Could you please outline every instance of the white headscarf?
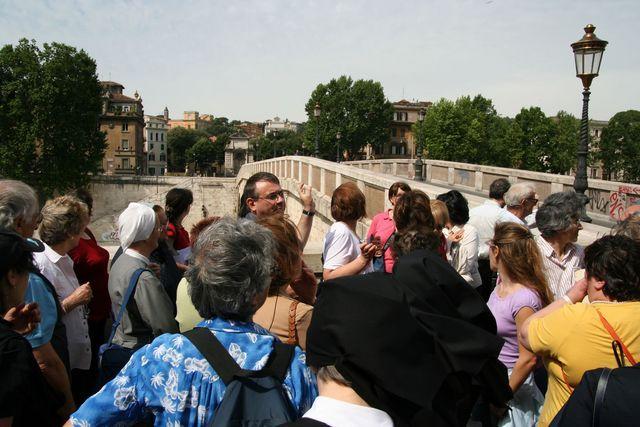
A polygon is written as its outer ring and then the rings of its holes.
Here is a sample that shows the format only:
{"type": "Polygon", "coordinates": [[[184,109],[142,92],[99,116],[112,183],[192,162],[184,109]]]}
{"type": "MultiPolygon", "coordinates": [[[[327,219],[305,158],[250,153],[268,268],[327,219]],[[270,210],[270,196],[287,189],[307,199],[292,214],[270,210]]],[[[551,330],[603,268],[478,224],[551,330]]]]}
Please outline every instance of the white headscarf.
{"type": "Polygon", "coordinates": [[[131,202],[128,206],[120,215],[118,221],[119,236],[122,248],[126,249],[132,244],[139,241],[146,240],[152,233],[156,224],[156,214],[151,207],[140,203],[131,202]]]}

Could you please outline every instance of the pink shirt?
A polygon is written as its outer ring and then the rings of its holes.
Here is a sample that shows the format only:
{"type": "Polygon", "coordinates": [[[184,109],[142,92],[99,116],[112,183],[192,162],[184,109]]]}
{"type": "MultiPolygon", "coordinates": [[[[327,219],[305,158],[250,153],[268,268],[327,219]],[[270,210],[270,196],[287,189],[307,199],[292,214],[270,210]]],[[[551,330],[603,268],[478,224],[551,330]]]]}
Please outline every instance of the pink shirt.
{"type": "MultiPolygon", "coordinates": [[[[380,237],[380,243],[384,246],[387,241],[393,234],[396,231],[395,222],[390,218],[389,213],[391,209],[387,210],[387,211],[377,214],[373,219],[367,235],[367,241],[372,236],[380,237]]],[[[390,245],[383,255],[384,259],[386,272],[391,273],[394,265],[396,256],[390,245]]]]}

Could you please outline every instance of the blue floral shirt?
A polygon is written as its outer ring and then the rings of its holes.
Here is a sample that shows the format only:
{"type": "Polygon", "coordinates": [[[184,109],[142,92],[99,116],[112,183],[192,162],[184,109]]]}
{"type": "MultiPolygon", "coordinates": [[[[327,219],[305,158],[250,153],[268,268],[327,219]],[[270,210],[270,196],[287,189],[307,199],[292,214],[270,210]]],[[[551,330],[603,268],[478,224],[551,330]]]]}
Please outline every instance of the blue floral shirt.
{"type": "MultiPolygon", "coordinates": [[[[155,414],[155,426],[203,426],[211,421],[224,395],[225,385],[203,356],[187,338],[179,334],[164,334],[155,339],[152,343],[138,350],[119,374],[96,394],[87,400],[71,417],[72,425],[77,427],[127,425],[143,419],[150,413],[155,414]]],[[[226,348],[241,368],[251,370],[259,370],[265,365],[272,350],[274,338],[268,331],[254,323],[236,322],[215,318],[201,322],[198,326],[209,328],[226,348]]],[[[306,365],[305,353],[297,346],[282,387],[300,416],[310,408],[317,394],[316,378],[306,365]]]]}

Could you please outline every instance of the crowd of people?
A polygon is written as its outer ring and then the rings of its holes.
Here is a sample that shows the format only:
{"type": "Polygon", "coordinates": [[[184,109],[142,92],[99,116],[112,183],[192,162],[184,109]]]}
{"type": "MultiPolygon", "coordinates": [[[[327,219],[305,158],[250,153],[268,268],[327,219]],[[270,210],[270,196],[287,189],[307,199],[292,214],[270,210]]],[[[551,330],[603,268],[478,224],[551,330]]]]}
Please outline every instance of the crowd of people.
{"type": "Polygon", "coordinates": [[[330,212],[334,221],[323,239],[322,271],[317,277],[302,259],[316,213],[312,189],[300,183],[297,197],[303,209],[297,225],[286,214],[286,193],[276,176],[261,171],[246,180],[236,218],[205,217],[187,232],[184,223],[194,199],[189,189],[175,188],[167,192],[164,206],[131,202],[117,219],[119,247],[112,260],[89,228],[94,202],[87,189],[76,189],[40,204],[34,188],[15,180],[0,181],[0,426],[173,425],[263,425],[320,426],[579,426],[598,420],[599,425],[633,425],[640,391],[635,380],[636,358],[640,358],[640,216],[635,207],[606,235],[584,248],[577,243],[585,200],[571,190],[548,195],[539,207],[535,184],[497,179],[491,185],[487,202],[472,209],[462,193],[452,190],[433,198],[401,181],[389,187],[387,208],[373,217],[368,231],[362,228],[368,210],[364,193],[352,181],[339,185],[331,196],[330,212]]]}

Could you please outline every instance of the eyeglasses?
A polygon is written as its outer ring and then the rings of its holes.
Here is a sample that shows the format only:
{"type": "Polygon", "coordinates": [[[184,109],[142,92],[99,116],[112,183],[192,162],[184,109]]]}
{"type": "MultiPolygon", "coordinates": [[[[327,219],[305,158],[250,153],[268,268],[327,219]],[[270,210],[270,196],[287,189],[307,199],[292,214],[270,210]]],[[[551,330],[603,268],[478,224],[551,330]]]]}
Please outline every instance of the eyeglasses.
{"type": "Polygon", "coordinates": [[[524,200],[528,201],[533,202],[534,205],[538,203],[539,199],[535,198],[527,198],[524,200]]]}
{"type": "Polygon", "coordinates": [[[258,199],[263,199],[268,201],[272,203],[277,203],[280,199],[285,200],[285,196],[286,194],[284,190],[280,190],[275,192],[270,193],[263,197],[258,197],[258,199]]]}

